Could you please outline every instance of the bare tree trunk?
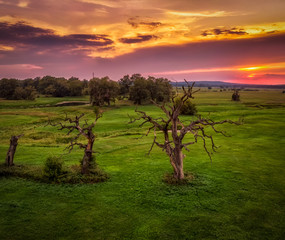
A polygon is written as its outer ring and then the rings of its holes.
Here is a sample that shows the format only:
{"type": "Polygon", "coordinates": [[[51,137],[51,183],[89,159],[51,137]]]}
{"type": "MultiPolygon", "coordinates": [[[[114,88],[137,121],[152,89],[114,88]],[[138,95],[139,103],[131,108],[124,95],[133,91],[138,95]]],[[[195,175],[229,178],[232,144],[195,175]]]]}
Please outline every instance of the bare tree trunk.
{"type": "Polygon", "coordinates": [[[183,162],[184,156],[182,151],[180,147],[178,146],[177,145],[174,149],[174,154],[172,158],[173,164],[174,162],[175,167],[173,167],[174,171],[174,175],[173,173],[174,178],[181,180],[184,179],[183,162]]]}
{"type": "Polygon", "coordinates": [[[83,174],[88,174],[90,169],[90,165],[92,160],[92,156],[94,139],[93,138],[89,138],[91,139],[88,139],[88,144],[86,148],[85,147],[84,156],[82,161],[82,165],[81,172],[83,174]]]}
{"type": "Polygon", "coordinates": [[[23,135],[18,135],[20,136],[12,136],[10,140],[10,146],[8,151],[7,154],[5,162],[5,164],[9,167],[14,165],[14,157],[18,143],[18,139],[23,135]]]}

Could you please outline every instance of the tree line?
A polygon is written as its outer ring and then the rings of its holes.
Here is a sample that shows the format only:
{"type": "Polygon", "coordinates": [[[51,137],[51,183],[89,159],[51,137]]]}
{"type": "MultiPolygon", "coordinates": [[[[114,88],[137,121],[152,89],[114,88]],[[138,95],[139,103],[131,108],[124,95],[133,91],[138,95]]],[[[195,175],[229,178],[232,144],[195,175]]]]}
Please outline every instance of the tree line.
{"type": "Polygon", "coordinates": [[[50,76],[45,76],[41,78],[37,77],[33,79],[29,78],[24,80],[20,80],[11,78],[11,79],[4,78],[0,80],[0,97],[11,100],[34,100],[38,94],[49,95],[54,97],[77,96],[82,96],[84,93],[84,89],[88,89],[88,81],[86,80],[80,81],[77,77],[72,77],[68,79],[62,78],[64,77],[58,78],[50,76]]]}
{"type": "Polygon", "coordinates": [[[125,75],[118,81],[111,80],[108,76],[100,78],[96,77],[89,80],[81,80],[75,77],[72,77],[68,79],[49,76],[39,77],[32,79],[21,80],[4,78],[0,80],[0,97],[11,100],[34,100],[39,94],[56,97],[75,96],[90,95],[90,103],[94,106],[101,106],[105,104],[109,105],[117,99],[127,99],[132,101],[136,104],[140,105],[151,100],[157,102],[168,102],[173,94],[172,86],[167,78],[157,78],[150,76],[146,78],[139,74],[134,74],[132,75],[125,75]]]}

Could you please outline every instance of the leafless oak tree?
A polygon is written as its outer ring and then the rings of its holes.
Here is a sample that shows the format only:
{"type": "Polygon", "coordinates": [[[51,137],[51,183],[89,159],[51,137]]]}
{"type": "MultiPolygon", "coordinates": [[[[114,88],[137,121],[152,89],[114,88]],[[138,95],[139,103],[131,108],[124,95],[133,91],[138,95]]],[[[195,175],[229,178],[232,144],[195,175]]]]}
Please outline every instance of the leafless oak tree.
{"type": "Polygon", "coordinates": [[[234,93],[232,95],[232,100],[235,101],[240,101],[240,97],[239,90],[234,90],[234,93]]]}
{"type": "Polygon", "coordinates": [[[66,149],[69,149],[69,153],[73,150],[74,146],[79,146],[79,147],[84,149],[84,155],[82,160],[81,171],[82,174],[87,174],[89,173],[91,168],[92,168],[92,157],[94,152],[93,149],[93,145],[95,140],[95,136],[93,132],[93,129],[96,124],[98,119],[102,116],[100,113],[96,113],[96,116],[94,121],[90,124],[89,125],[86,119],[83,124],[80,125],[80,122],[81,118],[86,114],[82,113],[82,114],[78,116],[76,115],[74,119],[70,118],[66,115],[64,121],[63,119],[63,122],[56,123],[52,123],[49,119],[48,125],[54,126],[58,126],[60,131],[61,130],[67,129],[68,131],[67,135],[71,134],[72,132],[77,131],[77,132],[76,136],[72,138],[70,144],[66,149]],[[80,137],[81,135],[87,139],[87,144],[83,144],[77,141],[80,137]]]}
{"type": "Polygon", "coordinates": [[[184,103],[189,99],[194,99],[193,94],[199,90],[193,91],[194,83],[190,86],[186,80],[185,81],[189,87],[182,87],[183,92],[180,103],[175,105],[175,99],[177,95],[173,96],[170,104],[166,104],[160,105],[154,102],[153,103],[165,113],[166,117],[155,118],[142,111],[135,110],[139,116],[136,118],[131,118],[130,123],[140,120],[144,120],[140,125],[141,128],[145,123],[150,125],[146,134],[147,136],[152,130],[154,133],[154,140],[148,153],[150,153],[154,145],[156,145],[166,152],[169,158],[174,171],[173,177],[180,180],[184,179],[183,162],[185,156],[182,151],[184,149],[188,151],[190,145],[197,143],[198,139],[201,139],[205,150],[211,160],[211,152],[207,146],[207,141],[209,140],[212,150],[215,151],[217,147],[214,143],[212,135],[206,133],[206,128],[210,127],[215,133],[219,133],[226,136],[225,132],[216,129],[216,125],[227,123],[239,125],[241,121],[235,122],[230,120],[216,121],[198,116],[193,120],[186,124],[180,119],[180,111],[184,103]],[[157,139],[157,131],[162,131],[165,141],[161,142],[157,139]],[[184,137],[189,133],[193,135],[193,141],[183,142],[184,137]]]}
{"type": "Polygon", "coordinates": [[[18,143],[19,138],[23,136],[25,134],[23,134],[16,136],[12,136],[10,140],[10,144],[6,157],[5,162],[6,166],[8,166],[9,167],[14,165],[14,157],[18,143]]]}

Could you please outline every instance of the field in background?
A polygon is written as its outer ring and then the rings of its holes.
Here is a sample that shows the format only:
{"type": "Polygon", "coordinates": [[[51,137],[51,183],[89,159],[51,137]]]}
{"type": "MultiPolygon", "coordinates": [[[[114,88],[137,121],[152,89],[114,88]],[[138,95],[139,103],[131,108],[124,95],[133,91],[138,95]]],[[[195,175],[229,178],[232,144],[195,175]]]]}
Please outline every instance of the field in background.
{"type": "MultiPolygon", "coordinates": [[[[138,124],[128,124],[129,119],[128,114],[135,117],[134,108],[129,102],[122,101],[113,106],[104,108],[104,114],[95,127],[97,138],[94,149],[98,152],[97,161],[101,168],[110,175],[110,180],[104,183],[81,185],[51,185],[14,178],[0,178],[0,239],[238,239],[283,239],[285,235],[285,141],[284,118],[285,94],[278,90],[241,91],[241,102],[230,102],[232,92],[228,91],[218,92],[205,90],[196,93],[194,101],[197,105],[199,113],[206,116],[210,111],[210,117],[216,120],[244,118],[244,126],[223,125],[218,128],[226,131],[233,137],[227,138],[220,135],[215,135],[215,143],[220,146],[211,163],[200,142],[190,148],[190,153],[186,152],[185,171],[192,172],[195,176],[193,183],[185,186],[171,186],[162,182],[163,175],[172,171],[169,161],[165,153],[155,147],[150,156],[145,156],[153,140],[152,136],[136,139],[146,130],[138,128],[138,124]]],[[[74,98],[48,98],[42,97],[32,101],[14,101],[0,100],[0,160],[4,162],[11,135],[25,133],[24,137],[20,138],[15,158],[15,163],[42,166],[48,156],[62,154],[69,140],[68,136],[51,126],[44,127],[48,118],[58,119],[66,113],[70,116],[84,112],[90,121],[94,116],[92,107],[85,105],[81,106],[53,107],[56,103],[67,100],[86,101],[88,97],[74,98]]],[[[78,164],[83,155],[82,150],[78,149],[63,156],[66,166],[78,164]]],[[[146,105],[138,108],[147,112],[159,116],[158,108],[150,105],[146,105]]],[[[190,117],[183,117],[186,121],[190,117]]]]}

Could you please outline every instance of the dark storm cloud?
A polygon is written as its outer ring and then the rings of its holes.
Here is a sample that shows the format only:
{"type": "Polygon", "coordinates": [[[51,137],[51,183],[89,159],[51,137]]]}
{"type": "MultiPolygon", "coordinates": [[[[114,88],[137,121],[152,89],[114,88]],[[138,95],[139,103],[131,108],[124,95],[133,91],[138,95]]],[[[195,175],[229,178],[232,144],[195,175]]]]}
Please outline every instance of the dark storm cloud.
{"type": "Polygon", "coordinates": [[[148,41],[152,39],[156,39],[158,37],[154,35],[138,35],[137,37],[131,38],[120,38],[119,41],[126,44],[138,43],[148,41]]]}
{"type": "Polygon", "coordinates": [[[245,35],[248,33],[242,29],[235,28],[227,29],[219,29],[217,28],[215,29],[203,31],[201,35],[203,36],[214,35],[245,35]]]}
{"type": "Polygon", "coordinates": [[[88,35],[84,36],[70,35],[61,36],[53,34],[51,35],[42,35],[37,37],[26,39],[25,42],[28,43],[36,45],[57,46],[86,46],[90,47],[95,46],[106,46],[112,44],[113,42],[112,40],[107,38],[103,35],[88,35]]]}
{"type": "Polygon", "coordinates": [[[58,47],[71,46],[90,46],[88,47],[97,46],[107,46],[112,44],[114,42],[106,35],[84,34],[74,34],[61,36],[56,34],[53,30],[34,27],[24,22],[19,22],[15,24],[11,24],[6,22],[0,22],[0,43],[13,44],[20,44],[42,46],[49,46],[53,47],[60,46],[58,47]]]}

